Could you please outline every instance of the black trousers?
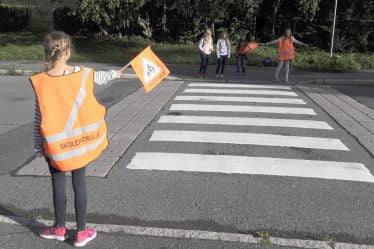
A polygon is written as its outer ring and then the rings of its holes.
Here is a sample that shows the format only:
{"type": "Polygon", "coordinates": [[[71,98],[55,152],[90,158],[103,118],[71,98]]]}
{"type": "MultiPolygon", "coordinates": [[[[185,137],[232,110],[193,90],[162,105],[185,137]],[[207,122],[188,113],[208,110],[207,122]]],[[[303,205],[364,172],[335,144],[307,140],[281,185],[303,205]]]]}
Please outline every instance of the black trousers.
{"type": "MultiPolygon", "coordinates": [[[[66,209],[67,202],[66,189],[66,174],[54,168],[51,164],[49,159],[46,159],[48,164],[52,179],[53,193],[53,200],[55,216],[55,225],[58,227],[65,227],[66,209]]],[[[87,196],[85,176],[86,167],[85,167],[72,171],[72,183],[74,191],[75,198],[74,200],[76,216],[77,226],[78,231],[84,231],[86,226],[87,206],[87,196]]]]}
{"type": "Polygon", "coordinates": [[[219,73],[223,75],[225,67],[227,63],[228,59],[228,55],[221,55],[218,59],[217,61],[216,74],[220,74],[219,73]]]}

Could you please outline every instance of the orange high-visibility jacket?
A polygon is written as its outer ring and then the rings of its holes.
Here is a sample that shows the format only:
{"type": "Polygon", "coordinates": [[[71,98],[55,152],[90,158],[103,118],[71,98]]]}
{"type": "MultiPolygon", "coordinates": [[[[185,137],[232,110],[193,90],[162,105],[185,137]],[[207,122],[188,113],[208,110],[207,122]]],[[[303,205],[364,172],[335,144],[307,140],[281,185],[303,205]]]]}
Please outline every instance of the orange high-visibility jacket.
{"type": "Polygon", "coordinates": [[[278,60],[280,61],[291,60],[295,59],[295,49],[292,38],[288,39],[283,39],[283,37],[281,37],[279,38],[278,51],[278,60]]]}
{"type": "Polygon", "coordinates": [[[245,51],[246,47],[248,43],[248,41],[240,39],[239,38],[236,50],[236,54],[239,55],[246,55],[247,53],[247,51],[245,51]]]}
{"type": "Polygon", "coordinates": [[[92,161],[99,157],[102,152],[108,145],[107,132],[107,127],[104,119],[106,112],[106,108],[99,104],[94,94],[93,69],[82,67],[81,71],[62,76],[50,76],[45,72],[31,77],[31,82],[35,91],[39,105],[42,119],[40,129],[40,133],[44,140],[44,147],[46,156],[50,158],[52,166],[61,171],[71,171],[85,166],[92,161]]]}

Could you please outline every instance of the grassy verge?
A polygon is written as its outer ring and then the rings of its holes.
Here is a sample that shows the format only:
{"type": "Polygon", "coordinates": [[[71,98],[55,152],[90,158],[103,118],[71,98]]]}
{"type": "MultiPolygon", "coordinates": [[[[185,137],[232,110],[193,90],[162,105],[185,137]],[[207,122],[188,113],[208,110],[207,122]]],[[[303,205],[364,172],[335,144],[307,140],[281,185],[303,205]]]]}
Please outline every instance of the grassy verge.
{"type": "MultiPolygon", "coordinates": [[[[125,64],[147,45],[151,45],[156,53],[167,63],[174,64],[196,64],[200,62],[194,44],[171,44],[151,43],[138,38],[126,39],[107,40],[98,39],[88,40],[90,39],[74,38],[75,50],[72,57],[72,61],[79,62],[96,62],[125,64]]],[[[374,55],[358,53],[342,54],[338,54],[331,58],[328,53],[317,49],[303,49],[299,48],[293,66],[301,70],[314,71],[352,72],[362,69],[374,69],[374,55]]],[[[31,32],[0,33],[0,60],[28,60],[39,61],[43,59],[43,53],[42,42],[45,35],[42,31],[46,30],[42,23],[36,24],[31,32]]],[[[260,46],[256,53],[249,55],[248,64],[262,67],[262,61],[265,57],[269,56],[273,58],[274,65],[276,65],[276,49],[260,46]]],[[[212,64],[216,63],[216,59],[213,54],[211,61],[212,64]]],[[[228,63],[235,64],[235,55],[228,63]]]]}

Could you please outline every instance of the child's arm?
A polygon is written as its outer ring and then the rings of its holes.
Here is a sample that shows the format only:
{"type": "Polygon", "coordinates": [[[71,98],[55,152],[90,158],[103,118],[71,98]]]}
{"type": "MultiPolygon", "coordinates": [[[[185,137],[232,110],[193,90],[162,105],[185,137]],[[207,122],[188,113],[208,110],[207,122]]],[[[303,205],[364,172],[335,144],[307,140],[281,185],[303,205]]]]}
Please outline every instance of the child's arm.
{"type": "Polygon", "coordinates": [[[219,39],[217,43],[216,48],[217,57],[219,60],[220,56],[220,52],[221,40],[219,39]]]}
{"type": "Polygon", "coordinates": [[[34,110],[35,110],[34,129],[34,150],[35,154],[39,157],[42,157],[44,154],[44,149],[42,136],[40,134],[41,116],[39,105],[37,99],[35,99],[35,106],[34,110]]]}
{"type": "Polygon", "coordinates": [[[227,44],[228,48],[228,58],[232,57],[231,56],[231,43],[230,42],[227,44]]]}
{"type": "Polygon", "coordinates": [[[94,74],[94,80],[95,84],[102,85],[106,84],[110,81],[116,78],[120,78],[121,74],[122,73],[118,70],[111,70],[109,71],[95,71],[94,74]]]}
{"type": "Polygon", "coordinates": [[[279,41],[279,39],[278,39],[271,41],[265,44],[268,45],[277,44],[279,41]]]}

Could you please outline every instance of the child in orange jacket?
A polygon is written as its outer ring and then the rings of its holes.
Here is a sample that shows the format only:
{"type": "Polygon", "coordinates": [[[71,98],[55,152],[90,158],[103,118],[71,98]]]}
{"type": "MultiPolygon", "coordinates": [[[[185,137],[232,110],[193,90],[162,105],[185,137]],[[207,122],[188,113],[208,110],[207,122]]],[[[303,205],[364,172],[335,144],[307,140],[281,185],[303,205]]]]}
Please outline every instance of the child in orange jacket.
{"type": "Polygon", "coordinates": [[[120,78],[121,72],[113,70],[97,72],[85,67],[71,66],[67,64],[71,54],[71,38],[63,32],[53,31],[46,38],[44,44],[46,63],[45,61],[46,71],[30,78],[31,82],[36,94],[35,115],[35,151],[38,156],[44,156],[48,164],[52,179],[54,212],[55,216],[55,225],[40,230],[39,234],[42,238],[63,241],[69,237],[65,227],[66,206],[67,202],[65,171],[72,171],[72,180],[75,196],[75,206],[77,225],[77,234],[74,242],[74,246],[83,246],[96,237],[96,231],[86,227],[87,199],[85,176],[85,170],[88,163],[96,159],[106,147],[108,143],[104,118],[106,111],[105,107],[98,103],[93,93],[93,84],[104,84],[115,78],[120,78]],[[53,67],[48,69],[49,62],[53,67]]]}

